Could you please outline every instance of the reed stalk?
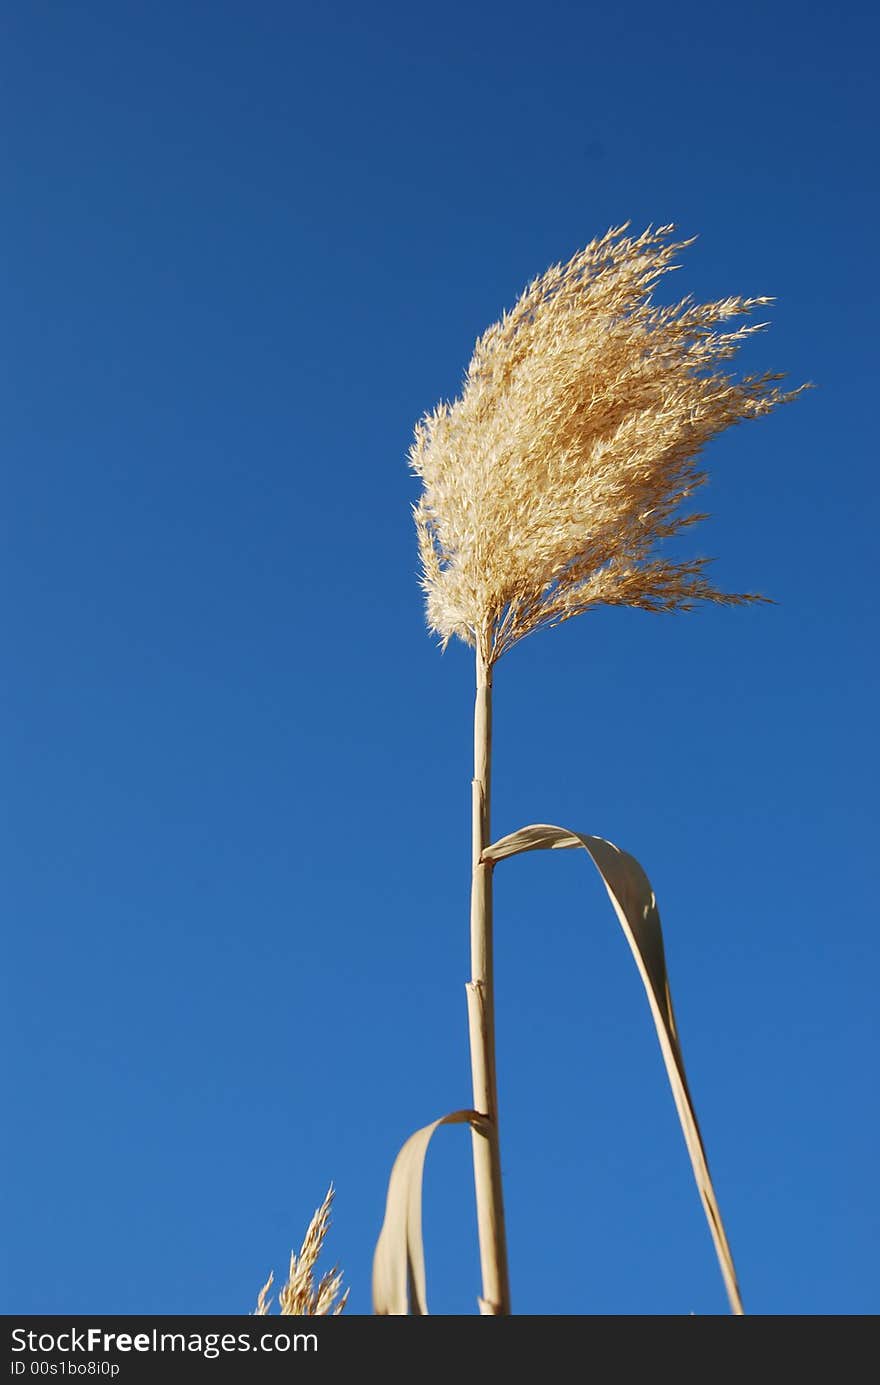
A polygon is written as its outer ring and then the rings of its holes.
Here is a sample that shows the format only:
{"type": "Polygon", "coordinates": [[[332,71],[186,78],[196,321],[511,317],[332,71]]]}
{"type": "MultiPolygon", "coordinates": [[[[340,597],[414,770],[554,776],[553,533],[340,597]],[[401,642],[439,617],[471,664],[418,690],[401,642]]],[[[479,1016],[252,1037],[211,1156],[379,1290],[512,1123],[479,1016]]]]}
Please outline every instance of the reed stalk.
{"type": "Polygon", "coordinates": [[[472,783],[472,878],[470,923],[471,977],[467,990],[474,1109],[484,1117],[484,1124],[472,1126],[473,1160],[482,1281],[481,1314],[505,1315],[510,1313],[510,1301],[500,1155],[495,1044],[493,950],[493,866],[481,858],[491,839],[492,669],[481,650],[476,657],[476,692],[474,722],[474,771],[472,783]]]}

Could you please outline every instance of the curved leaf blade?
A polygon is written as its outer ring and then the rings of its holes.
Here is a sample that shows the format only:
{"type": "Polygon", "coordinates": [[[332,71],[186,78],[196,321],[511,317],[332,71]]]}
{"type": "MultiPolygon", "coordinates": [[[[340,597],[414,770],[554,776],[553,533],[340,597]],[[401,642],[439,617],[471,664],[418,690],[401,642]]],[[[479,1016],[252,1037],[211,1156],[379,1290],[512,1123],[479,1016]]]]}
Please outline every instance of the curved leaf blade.
{"type": "Polygon", "coordinates": [[[390,1174],[384,1220],[374,1254],[372,1284],[374,1315],[408,1315],[412,1303],[412,1315],[427,1315],[426,1278],[422,1229],[422,1187],[424,1163],[429,1143],[436,1130],[442,1125],[461,1124],[480,1125],[483,1119],[474,1110],[459,1110],[441,1118],[415,1132],[401,1147],[390,1174]]]}
{"type": "Polygon", "coordinates": [[[693,1172],[720,1266],[732,1311],[736,1316],[744,1313],[735,1267],[709,1171],[707,1159],[686,1076],[671,999],[660,920],[654,892],[642,867],[634,858],[605,839],[579,834],[557,826],[541,824],[528,826],[501,839],[483,851],[482,859],[493,863],[530,850],[584,847],[600,874],[634,958],[646,992],[693,1172]]]}

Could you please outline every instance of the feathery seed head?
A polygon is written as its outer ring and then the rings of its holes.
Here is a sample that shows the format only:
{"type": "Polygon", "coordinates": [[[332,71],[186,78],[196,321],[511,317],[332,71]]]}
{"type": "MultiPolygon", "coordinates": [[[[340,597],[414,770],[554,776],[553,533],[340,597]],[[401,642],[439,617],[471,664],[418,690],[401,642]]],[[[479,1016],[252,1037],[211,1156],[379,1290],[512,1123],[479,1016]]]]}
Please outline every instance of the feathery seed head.
{"type": "MultiPolygon", "coordinates": [[[[331,1184],[322,1204],[315,1212],[308,1228],[298,1256],[292,1251],[288,1279],[279,1291],[279,1311],[281,1315],[338,1315],[343,1312],[348,1296],[348,1289],[339,1297],[342,1284],[342,1276],[335,1267],[324,1274],[316,1285],[314,1272],[330,1223],[330,1211],[335,1194],[331,1184]]],[[[255,1315],[269,1315],[271,1306],[269,1292],[274,1281],[274,1275],[270,1273],[268,1280],[259,1292],[255,1315]]]]}
{"type": "Polygon", "coordinates": [[[699,600],[741,604],[761,597],[720,593],[706,578],[706,558],[674,563],[659,555],[656,544],[706,516],[682,513],[680,508],[707,478],[696,462],[706,442],[731,425],[769,412],[801,392],[781,390],[777,374],[733,378],[719,369],[764,322],[721,330],[721,325],[769,303],[771,299],[731,297],[703,305],[686,298],[669,307],[654,306],[651,291],[691,241],[672,242],[673,225],[650,229],[635,239],[621,225],[535,280],[512,308],[478,340],[459,399],[440,404],[417,424],[409,462],[424,486],[414,508],[429,626],[447,643],[454,634],[475,647],[489,664],[531,631],[569,619],[600,604],[629,605],[657,611],[689,609],[699,600]]]}

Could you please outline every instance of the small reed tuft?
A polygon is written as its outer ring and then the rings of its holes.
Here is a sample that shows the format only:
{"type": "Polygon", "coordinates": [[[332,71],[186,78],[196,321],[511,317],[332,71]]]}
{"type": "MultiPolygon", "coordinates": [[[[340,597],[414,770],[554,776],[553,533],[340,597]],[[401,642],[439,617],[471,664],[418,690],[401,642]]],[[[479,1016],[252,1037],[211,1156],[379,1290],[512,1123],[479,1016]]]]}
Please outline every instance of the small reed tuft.
{"type": "MultiPolygon", "coordinates": [[[[279,1311],[281,1315],[338,1315],[342,1313],[348,1298],[348,1289],[338,1298],[342,1284],[342,1275],[335,1266],[315,1284],[313,1273],[330,1225],[330,1211],[335,1193],[331,1184],[321,1206],[316,1210],[310,1223],[298,1257],[292,1251],[288,1279],[279,1292],[279,1311]]],[[[269,1315],[272,1301],[269,1293],[275,1276],[271,1272],[259,1295],[254,1315],[269,1315]]]]}
{"type": "Polygon", "coordinates": [[[424,484],[415,512],[429,625],[445,643],[457,634],[490,665],[532,630],[559,623],[601,604],[628,605],[656,611],[687,610],[700,600],[733,604],[763,599],[754,595],[722,593],[707,579],[707,558],[672,562],[657,551],[658,542],[707,516],[681,513],[680,508],[707,478],[696,462],[707,441],[733,424],[768,413],[800,392],[780,389],[781,375],[766,373],[737,379],[718,368],[765,322],[722,330],[722,325],[769,303],[771,299],[731,297],[701,305],[687,297],[671,306],[654,306],[651,291],[691,240],[675,242],[669,225],[629,238],[626,225],[611,229],[563,265],[555,265],[531,284],[512,308],[478,340],[459,399],[439,405],[417,425],[409,462],[424,484]]]}

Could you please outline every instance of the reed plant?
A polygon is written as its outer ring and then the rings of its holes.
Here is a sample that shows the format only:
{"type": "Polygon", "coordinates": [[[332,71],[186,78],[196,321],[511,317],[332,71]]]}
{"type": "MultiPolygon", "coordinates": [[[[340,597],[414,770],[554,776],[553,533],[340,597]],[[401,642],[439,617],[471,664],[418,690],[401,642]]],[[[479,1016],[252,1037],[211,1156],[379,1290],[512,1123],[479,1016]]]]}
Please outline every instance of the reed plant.
{"type": "Polygon", "coordinates": [[[686,297],[664,307],[653,300],[656,287],[691,242],[674,239],[674,226],[663,226],[633,237],[620,225],[533,281],[512,308],[478,340],[458,399],[440,404],[417,424],[409,463],[423,486],[415,513],[428,624],[444,646],[455,636],[474,649],[476,681],[472,799],[471,977],[467,989],[473,1104],[421,1129],[404,1144],[391,1172],[384,1222],[374,1256],[373,1306],[376,1314],[427,1313],[421,1229],[421,1175],[428,1142],[439,1124],[464,1123],[471,1127],[482,1284],[480,1311],[491,1316],[510,1313],[497,1097],[493,973],[493,872],[499,861],[528,850],[584,847],[603,880],[643,981],[695,1177],[733,1312],[743,1313],[742,1299],[688,1087],[672,1006],[657,903],[639,862],[605,839],[539,823],[491,840],[492,696],[497,662],[528,635],[607,604],[659,612],[688,611],[700,603],[740,604],[764,600],[757,593],[728,593],[713,585],[707,558],[671,558],[662,544],[707,517],[687,506],[707,478],[700,461],[705,445],[732,425],[766,415],[801,392],[783,389],[778,373],[736,376],[727,367],[745,340],[767,325],[749,319],[771,299],[730,297],[703,304],[686,297]]]}

